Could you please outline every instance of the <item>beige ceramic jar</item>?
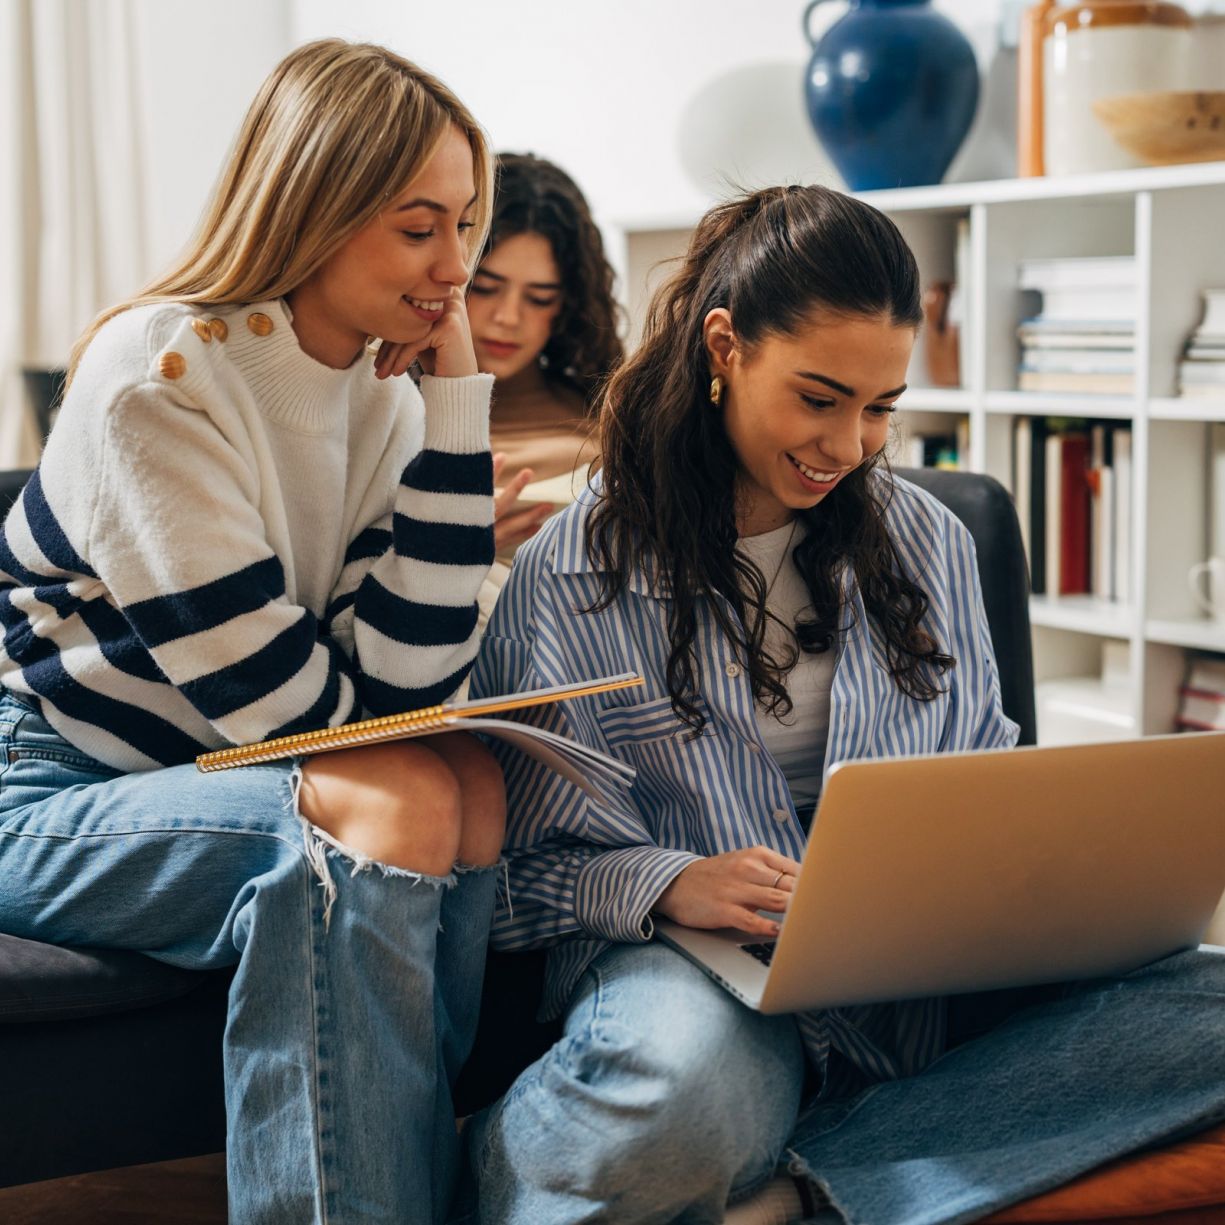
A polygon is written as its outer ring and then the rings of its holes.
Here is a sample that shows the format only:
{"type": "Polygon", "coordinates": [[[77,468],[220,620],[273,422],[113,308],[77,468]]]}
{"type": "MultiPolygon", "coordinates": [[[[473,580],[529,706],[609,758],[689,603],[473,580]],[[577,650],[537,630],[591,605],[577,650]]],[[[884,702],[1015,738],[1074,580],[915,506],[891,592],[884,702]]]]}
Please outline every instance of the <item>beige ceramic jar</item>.
{"type": "Polygon", "coordinates": [[[1045,173],[1058,175],[1137,167],[1147,164],[1118,145],[1092,111],[1093,101],[1106,96],[1185,89],[1192,58],[1192,18],[1180,5],[1159,0],[1084,0],[1080,3],[1058,5],[1046,15],[1043,53],[1043,138],[1045,173]]]}

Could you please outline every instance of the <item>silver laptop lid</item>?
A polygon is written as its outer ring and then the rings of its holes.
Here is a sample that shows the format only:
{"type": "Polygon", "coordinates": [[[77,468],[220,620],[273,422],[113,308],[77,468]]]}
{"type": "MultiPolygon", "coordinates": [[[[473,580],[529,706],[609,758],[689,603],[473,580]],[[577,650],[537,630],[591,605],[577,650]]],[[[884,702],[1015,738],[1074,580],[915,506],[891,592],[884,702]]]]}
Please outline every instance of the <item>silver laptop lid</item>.
{"type": "Polygon", "coordinates": [[[1225,732],[1155,737],[1127,742],[861,761],[838,765],[830,772],[760,1006],[772,1013],[1120,973],[1198,941],[1225,889],[1225,732]]]}

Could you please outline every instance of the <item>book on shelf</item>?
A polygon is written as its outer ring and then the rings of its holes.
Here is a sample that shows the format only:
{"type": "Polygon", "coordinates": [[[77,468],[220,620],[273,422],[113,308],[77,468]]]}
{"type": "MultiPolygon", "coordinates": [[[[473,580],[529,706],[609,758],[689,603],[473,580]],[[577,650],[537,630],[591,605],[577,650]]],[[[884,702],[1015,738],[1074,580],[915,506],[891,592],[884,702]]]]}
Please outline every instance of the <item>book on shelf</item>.
{"type": "Polygon", "coordinates": [[[1021,323],[1016,330],[1024,352],[1044,352],[1056,350],[1066,350],[1115,353],[1120,351],[1135,353],[1135,331],[1129,324],[1123,323],[1116,331],[1100,327],[1095,330],[1077,321],[1062,322],[1033,319],[1021,323]]]}
{"type": "Polygon", "coordinates": [[[1021,371],[1100,374],[1123,373],[1131,375],[1134,371],[1135,355],[1133,349],[1056,348],[1026,347],[1023,352],[1021,371]]]}
{"type": "Polygon", "coordinates": [[[1206,696],[1193,693],[1184,689],[1181,693],[1177,724],[1181,729],[1199,731],[1225,731],[1225,696],[1206,696]]]}
{"type": "Polygon", "coordinates": [[[1209,513],[1208,536],[1209,556],[1225,557],[1225,422],[1213,422],[1209,428],[1209,513]]]}
{"type": "Polygon", "coordinates": [[[955,234],[954,257],[954,292],[949,303],[949,321],[958,328],[959,370],[961,379],[965,380],[971,368],[970,330],[966,325],[968,276],[972,263],[970,219],[967,215],[958,218],[955,234]]]}
{"type": "Polygon", "coordinates": [[[1022,259],[1018,265],[1020,287],[1039,290],[1093,288],[1107,288],[1122,289],[1134,287],[1136,283],[1136,262],[1133,255],[1113,256],[1046,257],[1022,259]]]}
{"type": "Polygon", "coordinates": [[[1134,331],[1137,314],[1134,294],[1115,290],[1076,290],[1041,291],[1039,309],[1023,309],[1022,319],[1033,319],[1048,323],[1058,322],[1092,332],[1114,324],[1121,330],[1126,329],[1134,331]]]}
{"type": "Polygon", "coordinates": [[[1013,476],[1014,498],[1024,546],[1029,563],[1031,593],[1040,595],[1046,592],[1045,529],[1045,465],[1047,426],[1044,418],[1021,416],[1014,421],[1013,476]]]}
{"type": "Polygon", "coordinates": [[[1090,324],[1130,322],[1134,326],[1138,308],[1136,264],[1133,256],[1022,260],[1018,266],[1018,288],[1040,297],[1040,309],[1026,312],[1045,322],[1059,321],[1086,325],[1084,330],[1095,330],[1090,324]]]}
{"type": "Polygon", "coordinates": [[[1110,437],[1113,495],[1113,510],[1114,526],[1112,544],[1114,556],[1112,567],[1113,598],[1120,603],[1129,603],[1131,586],[1132,516],[1132,436],[1130,427],[1117,425],[1112,428],[1110,437]]]}
{"type": "Polygon", "coordinates": [[[1191,660],[1186,679],[1180,690],[1179,710],[1176,719],[1177,725],[1184,730],[1225,730],[1225,659],[1197,657],[1191,660]]]}
{"type": "Polygon", "coordinates": [[[1088,465],[1090,446],[1088,435],[1078,431],[1053,433],[1046,439],[1046,593],[1059,596],[1086,594],[1090,592],[1089,546],[1090,492],[1088,465]]]}
{"type": "Polygon", "coordinates": [[[1112,431],[1103,424],[1099,423],[1092,426],[1090,433],[1090,456],[1088,473],[1090,493],[1090,561],[1091,567],[1090,586],[1092,594],[1099,599],[1110,600],[1116,599],[1113,570],[1115,558],[1114,535],[1116,529],[1115,510],[1114,472],[1112,464],[1112,431]]]}
{"type": "Polygon", "coordinates": [[[1024,391],[1055,393],[1129,395],[1134,391],[1134,375],[1130,372],[1033,371],[1022,368],[1018,371],[1018,389],[1024,391]]]}
{"type": "Polygon", "coordinates": [[[1089,594],[1107,601],[1126,602],[1130,586],[1131,494],[1131,428],[1112,422],[1089,423],[1024,416],[1013,423],[1013,491],[1023,543],[1029,560],[1032,594],[1058,596],[1089,594]]]}
{"type": "Polygon", "coordinates": [[[1193,359],[1185,360],[1180,364],[1179,373],[1181,383],[1184,388],[1191,385],[1217,388],[1219,393],[1220,389],[1225,388],[1225,356],[1220,360],[1201,360],[1193,359]]]}
{"type": "Polygon", "coordinates": [[[626,673],[587,681],[494,697],[456,701],[404,713],[373,718],[206,753],[195,759],[198,770],[209,772],[376,743],[455,731],[471,731],[498,738],[536,759],[598,800],[608,800],[633,780],[634,770],[624,762],[541,727],[497,716],[555,702],[586,697],[642,685],[641,675],[626,673]]]}
{"type": "Polygon", "coordinates": [[[1196,656],[1191,659],[1185,685],[1193,691],[1207,695],[1225,698],[1225,659],[1206,656],[1196,656]]]}
{"type": "Polygon", "coordinates": [[[898,466],[908,468],[936,468],[948,470],[963,470],[968,468],[969,458],[969,418],[960,418],[953,431],[927,432],[907,432],[903,437],[896,456],[898,466]]]}
{"type": "Polygon", "coordinates": [[[1083,394],[1131,394],[1134,385],[1136,316],[1138,303],[1135,261],[1132,256],[1025,260],[1018,265],[1018,286],[1026,298],[1017,332],[1020,345],[1017,386],[1023,391],[1083,394]]]}

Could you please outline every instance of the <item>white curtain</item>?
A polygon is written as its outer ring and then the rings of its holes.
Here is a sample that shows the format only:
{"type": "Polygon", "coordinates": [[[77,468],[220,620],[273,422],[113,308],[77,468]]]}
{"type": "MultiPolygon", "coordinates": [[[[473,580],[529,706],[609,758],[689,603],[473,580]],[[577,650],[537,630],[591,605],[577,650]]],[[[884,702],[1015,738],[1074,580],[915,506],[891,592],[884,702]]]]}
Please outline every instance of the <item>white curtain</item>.
{"type": "Polygon", "coordinates": [[[36,459],[39,440],[17,378],[22,366],[63,367],[76,337],[102,307],[132,294],[149,275],[147,139],[139,99],[140,70],[135,0],[9,0],[0,7],[0,92],[0,113],[8,117],[0,141],[0,233],[7,248],[0,269],[0,467],[26,466],[36,459]]]}

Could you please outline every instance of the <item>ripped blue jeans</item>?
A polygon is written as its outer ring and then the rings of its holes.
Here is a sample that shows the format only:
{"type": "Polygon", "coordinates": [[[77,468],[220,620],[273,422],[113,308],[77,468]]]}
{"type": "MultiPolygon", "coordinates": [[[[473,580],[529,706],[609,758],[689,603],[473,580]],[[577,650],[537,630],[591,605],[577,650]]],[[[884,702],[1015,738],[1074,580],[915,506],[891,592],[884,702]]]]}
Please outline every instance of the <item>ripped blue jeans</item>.
{"type": "Polygon", "coordinates": [[[473,1039],[497,871],[482,868],[439,879],[383,867],[327,841],[297,814],[295,768],[286,763],[205,774],[188,765],[134,774],[115,772],[65,742],[33,709],[6,693],[0,696],[0,930],[21,937],[60,944],[134,950],[185,968],[235,966],[224,1047],[231,1225],[348,1225],[359,1222],[427,1223],[444,1220],[455,1176],[457,1145],[450,1089],[473,1039]]]}

